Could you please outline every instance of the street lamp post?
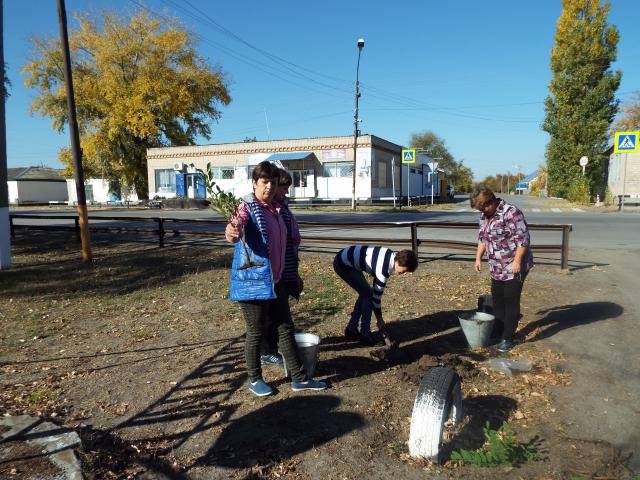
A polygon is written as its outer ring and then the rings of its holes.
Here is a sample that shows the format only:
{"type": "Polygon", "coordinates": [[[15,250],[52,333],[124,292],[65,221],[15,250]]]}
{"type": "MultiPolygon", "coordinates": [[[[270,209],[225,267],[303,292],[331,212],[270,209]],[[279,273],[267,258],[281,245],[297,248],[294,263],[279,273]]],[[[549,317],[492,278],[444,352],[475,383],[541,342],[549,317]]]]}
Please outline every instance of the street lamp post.
{"type": "Polygon", "coordinates": [[[351,207],[355,212],[356,208],[356,180],[357,148],[357,141],[359,133],[359,99],[360,95],[359,86],[359,68],[361,52],[365,43],[364,39],[360,38],[357,42],[358,52],[358,56],[356,72],[355,93],[354,131],[353,163],[352,182],[352,203],[351,207]]]}

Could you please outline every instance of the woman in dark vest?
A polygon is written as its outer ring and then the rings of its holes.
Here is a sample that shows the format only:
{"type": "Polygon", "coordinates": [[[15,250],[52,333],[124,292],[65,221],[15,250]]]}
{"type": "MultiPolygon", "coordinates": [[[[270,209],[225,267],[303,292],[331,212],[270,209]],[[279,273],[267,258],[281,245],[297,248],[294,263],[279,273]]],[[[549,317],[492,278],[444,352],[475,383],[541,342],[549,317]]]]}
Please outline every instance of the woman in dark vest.
{"type": "Polygon", "coordinates": [[[228,241],[235,244],[231,273],[230,300],[238,301],[246,323],[245,358],[249,379],[248,389],[257,396],[272,395],[273,389],[263,380],[260,359],[260,349],[267,319],[275,321],[278,333],[278,347],[284,358],[292,379],[292,391],[326,389],[326,383],[308,377],[298,355],[288,298],[290,290],[287,286],[289,279],[284,278],[287,249],[287,227],[283,218],[281,206],[274,200],[279,178],[278,166],[264,160],[255,167],[252,174],[253,194],[244,198],[236,215],[226,227],[225,234],[228,241]],[[244,245],[240,241],[242,236],[244,245]]]}
{"type": "MultiPolygon", "coordinates": [[[[301,240],[298,224],[293,214],[288,206],[289,200],[287,196],[292,183],[292,176],[285,170],[280,167],[278,185],[274,199],[281,207],[280,212],[287,229],[287,239],[284,269],[282,279],[289,291],[290,296],[298,300],[304,284],[298,272],[299,263],[298,250],[301,240]]],[[[263,336],[260,359],[262,365],[271,365],[284,366],[283,358],[278,351],[278,334],[276,322],[271,322],[268,318],[266,332],[263,336]]]]}

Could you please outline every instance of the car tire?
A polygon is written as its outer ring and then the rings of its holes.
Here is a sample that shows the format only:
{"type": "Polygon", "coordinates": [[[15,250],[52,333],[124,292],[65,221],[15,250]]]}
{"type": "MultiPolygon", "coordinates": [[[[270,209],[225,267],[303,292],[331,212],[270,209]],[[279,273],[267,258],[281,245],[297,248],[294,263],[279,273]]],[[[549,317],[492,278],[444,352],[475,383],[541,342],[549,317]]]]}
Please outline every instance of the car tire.
{"type": "Polygon", "coordinates": [[[454,424],[459,424],[462,419],[462,398],[460,378],[454,370],[444,367],[436,367],[430,369],[424,376],[419,387],[412,412],[409,440],[409,452],[412,457],[421,458],[438,463],[442,461],[442,446],[445,424],[448,420],[452,420],[454,424]]]}

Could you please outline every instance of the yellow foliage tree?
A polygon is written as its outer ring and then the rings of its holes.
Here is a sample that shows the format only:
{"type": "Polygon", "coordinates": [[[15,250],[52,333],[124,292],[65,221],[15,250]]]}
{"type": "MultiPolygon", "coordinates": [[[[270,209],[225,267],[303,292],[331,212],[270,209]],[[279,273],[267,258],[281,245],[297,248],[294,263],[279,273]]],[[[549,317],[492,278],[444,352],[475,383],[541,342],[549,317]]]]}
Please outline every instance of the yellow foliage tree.
{"type": "MultiPolygon", "coordinates": [[[[144,12],[138,12],[128,19],[111,12],[104,12],[99,19],[88,15],[75,15],[80,27],[69,34],[75,95],[85,176],[103,176],[135,188],[139,198],[148,198],[146,148],[174,145],[179,146],[194,144],[198,135],[209,139],[212,131],[208,123],[220,119],[219,106],[230,102],[226,79],[221,69],[209,66],[195,50],[193,35],[177,22],[170,24],[151,18],[144,12]]],[[[31,111],[53,119],[53,127],[61,132],[68,121],[60,40],[34,37],[35,55],[22,69],[26,76],[25,85],[39,91],[31,106],[31,111]]],[[[72,163],[69,148],[60,151],[60,158],[70,172],[72,163]]]]}

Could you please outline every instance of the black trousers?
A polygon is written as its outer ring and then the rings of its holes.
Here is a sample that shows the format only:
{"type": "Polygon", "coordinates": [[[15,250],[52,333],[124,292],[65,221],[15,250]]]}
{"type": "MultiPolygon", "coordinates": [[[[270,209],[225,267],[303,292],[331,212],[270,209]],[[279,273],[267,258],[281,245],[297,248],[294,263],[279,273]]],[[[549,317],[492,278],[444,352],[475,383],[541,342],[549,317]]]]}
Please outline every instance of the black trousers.
{"type": "Polygon", "coordinates": [[[520,302],[523,285],[528,272],[526,272],[511,280],[503,281],[492,279],[491,284],[491,289],[493,305],[493,311],[497,322],[503,324],[502,339],[513,340],[518,324],[520,316],[520,302]]]}
{"type": "MultiPolygon", "coordinates": [[[[278,353],[278,325],[277,321],[272,321],[272,319],[268,317],[265,325],[261,343],[261,355],[272,355],[278,353]]],[[[287,290],[287,294],[291,297],[292,293],[286,286],[287,290]]]]}
{"type": "Polygon", "coordinates": [[[260,359],[261,346],[263,338],[267,333],[267,321],[273,321],[278,333],[278,348],[282,354],[293,381],[302,382],[308,380],[306,372],[300,360],[294,336],[294,329],[289,306],[289,292],[285,285],[280,282],[275,286],[276,299],[271,300],[249,301],[239,302],[246,324],[245,359],[250,382],[254,382],[262,378],[262,373],[260,359]]]}

